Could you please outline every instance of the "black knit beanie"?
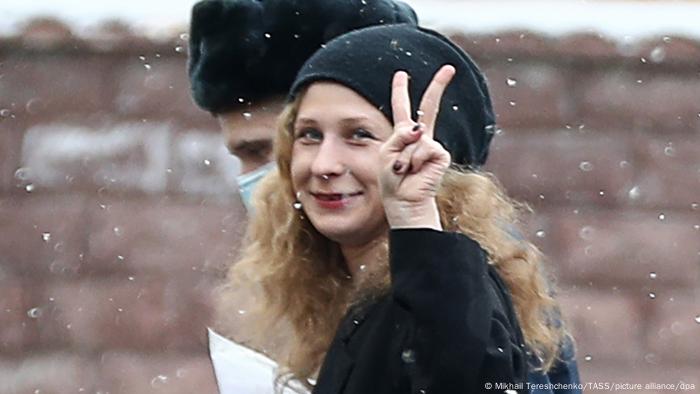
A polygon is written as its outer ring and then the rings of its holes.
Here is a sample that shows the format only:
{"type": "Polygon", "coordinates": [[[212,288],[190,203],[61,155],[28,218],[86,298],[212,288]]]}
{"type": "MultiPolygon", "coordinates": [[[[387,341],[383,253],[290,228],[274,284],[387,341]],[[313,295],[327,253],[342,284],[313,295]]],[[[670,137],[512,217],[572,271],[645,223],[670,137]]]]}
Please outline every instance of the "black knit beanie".
{"type": "Polygon", "coordinates": [[[417,24],[417,17],[412,8],[401,1],[389,0],[203,0],[193,5],[190,27],[188,73],[190,78],[192,95],[197,105],[214,114],[249,105],[253,102],[276,96],[285,97],[300,67],[322,44],[339,35],[355,29],[373,25],[400,23],[417,24]]]}
{"type": "Polygon", "coordinates": [[[481,166],[487,159],[489,147],[495,128],[495,119],[489,94],[484,76],[466,53],[445,37],[434,31],[405,24],[387,26],[374,26],[354,31],[335,38],[314,54],[301,68],[290,90],[288,101],[292,100],[314,81],[333,81],[351,88],[374,105],[393,123],[391,103],[391,82],[395,71],[404,70],[410,75],[409,87],[412,109],[416,113],[422,96],[434,75],[443,65],[450,64],[455,67],[456,73],[443,95],[435,129],[435,137],[451,154],[453,163],[474,168],[481,166]]]}

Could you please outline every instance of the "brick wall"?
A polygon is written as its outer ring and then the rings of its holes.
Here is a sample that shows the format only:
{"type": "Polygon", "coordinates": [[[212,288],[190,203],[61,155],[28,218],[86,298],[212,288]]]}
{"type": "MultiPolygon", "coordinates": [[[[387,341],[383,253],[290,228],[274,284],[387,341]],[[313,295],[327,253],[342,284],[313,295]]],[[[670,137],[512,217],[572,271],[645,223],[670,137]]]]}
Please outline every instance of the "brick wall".
{"type": "MultiPolygon", "coordinates": [[[[0,393],[171,393],[216,392],[206,352],[204,330],[212,315],[209,293],[236,252],[246,219],[233,180],[239,165],[224,149],[215,120],[191,104],[185,70],[186,36],[151,43],[116,25],[88,40],[74,38],[67,27],[45,21],[27,28],[21,36],[0,39],[0,393]]],[[[502,129],[495,140],[489,165],[513,196],[530,203],[536,211],[528,221],[529,236],[542,248],[559,280],[560,296],[578,342],[580,368],[583,382],[669,383],[681,380],[700,386],[700,206],[700,109],[699,42],[675,37],[660,37],[643,42],[622,44],[587,35],[552,38],[511,31],[497,36],[455,36],[487,73],[502,129]]]]}

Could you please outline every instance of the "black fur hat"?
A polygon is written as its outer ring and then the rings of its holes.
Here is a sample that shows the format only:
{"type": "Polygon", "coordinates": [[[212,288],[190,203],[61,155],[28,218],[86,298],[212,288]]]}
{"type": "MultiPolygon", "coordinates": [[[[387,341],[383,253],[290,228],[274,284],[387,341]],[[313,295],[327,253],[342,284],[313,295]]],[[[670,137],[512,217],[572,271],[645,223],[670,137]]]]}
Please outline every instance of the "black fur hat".
{"type": "Polygon", "coordinates": [[[194,101],[202,108],[214,114],[221,113],[255,101],[275,96],[285,97],[301,65],[323,44],[333,38],[346,32],[371,25],[403,23],[417,24],[417,16],[411,7],[399,1],[389,0],[203,0],[193,6],[191,20],[188,69],[194,101]]]}

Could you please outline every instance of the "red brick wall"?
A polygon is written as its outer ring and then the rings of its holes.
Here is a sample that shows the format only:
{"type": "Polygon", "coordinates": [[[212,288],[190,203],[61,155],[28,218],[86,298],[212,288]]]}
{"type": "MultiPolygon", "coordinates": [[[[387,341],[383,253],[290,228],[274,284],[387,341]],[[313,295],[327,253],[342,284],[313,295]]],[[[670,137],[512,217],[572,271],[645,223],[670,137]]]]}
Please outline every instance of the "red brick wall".
{"type": "MultiPolygon", "coordinates": [[[[657,383],[691,382],[700,390],[700,244],[700,78],[697,67],[700,43],[675,37],[662,37],[624,46],[592,36],[573,36],[554,39],[516,32],[497,36],[459,38],[461,44],[476,56],[488,75],[503,132],[495,140],[489,168],[497,174],[511,194],[530,203],[536,211],[529,222],[529,238],[534,240],[548,256],[550,266],[559,278],[560,296],[578,343],[582,382],[657,383]]],[[[662,392],[654,389],[628,392],[662,392]]]]}
{"type": "MultiPolygon", "coordinates": [[[[118,34],[88,41],[77,39],[59,28],[45,33],[0,39],[0,393],[172,393],[215,392],[215,386],[206,353],[204,330],[211,318],[210,292],[237,248],[245,217],[232,179],[238,168],[222,146],[216,121],[190,103],[185,67],[184,36],[160,44],[118,34]]],[[[562,300],[578,342],[582,380],[634,383],[700,382],[700,298],[700,79],[697,66],[700,42],[670,37],[623,45],[591,36],[573,36],[556,39],[511,32],[498,36],[456,37],[487,73],[502,129],[495,140],[489,165],[512,195],[534,206],[527,236],[541,246],[559,280],[562,300]]]]}

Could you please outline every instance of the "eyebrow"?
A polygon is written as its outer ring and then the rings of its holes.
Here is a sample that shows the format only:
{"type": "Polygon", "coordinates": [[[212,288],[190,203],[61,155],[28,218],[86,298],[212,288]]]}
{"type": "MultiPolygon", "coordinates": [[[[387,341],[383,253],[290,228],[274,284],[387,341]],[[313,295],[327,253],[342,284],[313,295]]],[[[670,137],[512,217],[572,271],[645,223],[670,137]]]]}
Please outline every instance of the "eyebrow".
{"type": "MultiPolygon", "coordinates": [[[[370,118],[362,116],[356,117],[350,117],[341,119],[340,123],[345,124],[354,124],[360,122],[367,122],[374,123],[370,118]]],[[[294,126],[301,125],[315,125],[319,122],[312,118],[300,117],[295,122],[294,126]]]]}
{"type": "Polygon", "coordinates": [[[235,144],[227,144],[228,150],[232,153],[244,151],[247,152],[257,152],[265,150],[272,149],[272,144],[273,144],[271,139],[256,139],[252,140],[246,140],[240,141],[235,144]]]}

